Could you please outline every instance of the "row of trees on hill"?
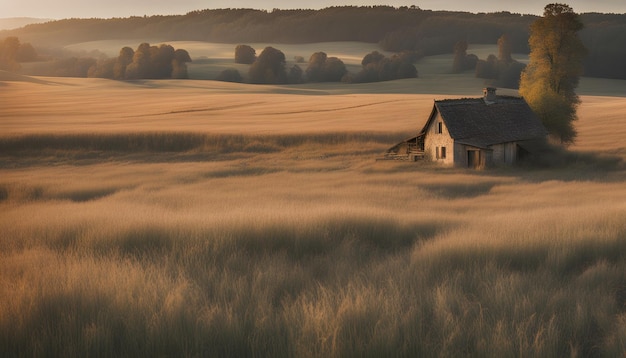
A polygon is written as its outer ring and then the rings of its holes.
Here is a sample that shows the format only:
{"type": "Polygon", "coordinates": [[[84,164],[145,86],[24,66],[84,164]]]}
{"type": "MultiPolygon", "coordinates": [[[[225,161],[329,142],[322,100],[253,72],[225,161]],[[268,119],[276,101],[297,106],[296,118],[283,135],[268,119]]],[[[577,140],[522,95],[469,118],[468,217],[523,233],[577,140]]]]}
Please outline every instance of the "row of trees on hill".
{"type": "Polygon", "coordinates": [[[188,52],[183,49],[174,49],[171,45],[165,44],[158,46],[152,46],[148,43],[143,43],[138,46],[136,51],[129,47],[125,47],[121,49],[117,58],[106,59],[98,61],[88,72],[88,77],[108,78],[122,80],[147,79],[158,79],[175,78],[179,79],[188,78],[187,63],[192,61],[188,52]]]}
{"type": "MultiPolygon", "coordinates": [[[[422,10],[417,7],[402,7],[396,8],[387,6],[361,7],[346,6],[328,8],[320,10],[277,10],[271,11],[243,9],[201,10],[178,16],[157,16],[105,19],[71,19],[31,25],[20,29],[0,32],[0,37],[16,36],[32,43],[38,48],[54,44],[63,45],[80,42],[111,39],[164,38],[171,40],[191,40],[232,43],[306,43],[336,41],[359,41],[379,44],[383,50],[392,52],[415,51],[424,55],[447,54],[459,40],[465,40],[471,44],[493,44],[504,32],[510,35],[514,53],[529,53],[528,39],[530,25],[539,17],[532,15],[511,14],[507,12],[474,14],[470,13],[422,10]]],[[[626,46],[626,14],[604,14],[590,13],[580,15],[581,22],[586,26],[579,34],[590,53],[584,61],[585,75],[626,79],[626,46]]]]}
{"type": "MultiPolygon", "coordinates": [[[[306,69],[304,71],[297,63],[288,69],[286,59],[283,52],[272,47],[266,47],[257,58],[255,49],[248,45],[238,45],[235,49],[235,62],[241,64],[250,64],[248,75],[249,82],[256,84],[295,84],[307,82],[347,82],[356,83],[384,81],[405,78],[415,78],[419,75],[413,63],[419,59],[416,53],[406,52],[388,57],[376,51],[366,55],[362,61],[362,70],[356,74],[350,74],[343,61],[336,57],[330,57],[324,52],[316,52],[310,56],[306,69]]],[[[243,76],[235,69],[227,69],[218,74],[217,81],[243,82],[243,76]]],[[[298,57],[296,62],[304,62],[304,58],[298,57]]]]}
{"type": "Polygon", "coordinates": [[[468,45],[466,41],[459,41],[454,48],[454,57],[452,69],[453,74],[471,70],[475,71],[475,77],[486,79],[491,84],[499,87],[514,88],[518,88],[521,75],[526,65],[513,59],[512,54],[513,45],[508,34],[504,34],[498,40],[498,56],[491,54],[485,59],[479,59],[477,55],[467,53],[468,45]]]}
{"type": "Polygon", "coordinates": [[[407,78],[418,78],[418,72],[413,63],[419,59],[416,53],[407,51],[387,57],[375,50],[371,53],[366,55],[361,62],[362,70],[354,76],[350,77],[348,82],[362,83],[384,81],[407,78]]]}
{"type": "Polygon", "coordinates": [[[40,58],[33,46],[29,43],[21,43],[18,37],[11,36],[0,41],[0,70],[14,71],[19,70],[21,66],[20,63],[36,61],[40,58]]]}
{"type": "Polygon", "coordinates": [[[171,45],[163,44],[159,46],[152,46],[148,43],[142,43],[134,50],[128,46],[121,49],[118,56],[113,58],[84,56],[71,56],[38,63],[32,71],[34,74],[63,77],[85,77],[104,78],[120,80],[188,78],[187,65],[191,60],[189,53],[183,49],[174,49],[171,45]]]}
{"type": "Polygon", "coordinates": [[[528,34],[528,26],[532,21],[532,16],[504,13],[475,15],[469,13],[422,10],[417,7],[365,6],[335,6],[318,10],[284,10],[222,9],[194,11],[185,15],[173,16],[159,16],[101,19],[68,19],[37,25],[32,25],[14,32],[26,36],[38,43],[58,43],[62,45],[93,40],[166,37],[172,40],[193,40],[232,43],[270,42],[275,43],[309,43],[335,41],[354,41],[377,43],[390,38],[389,34],[405,30],[412,32],[418,42],[405,45],[436,49],[436,43],[453,40],[441,48],[440,54],[447,53],[459,36],[467,36],[470,43],[493,43],[502,32],[528,34]],[[434,41],[427,40],[434,37],[434,41]]]}

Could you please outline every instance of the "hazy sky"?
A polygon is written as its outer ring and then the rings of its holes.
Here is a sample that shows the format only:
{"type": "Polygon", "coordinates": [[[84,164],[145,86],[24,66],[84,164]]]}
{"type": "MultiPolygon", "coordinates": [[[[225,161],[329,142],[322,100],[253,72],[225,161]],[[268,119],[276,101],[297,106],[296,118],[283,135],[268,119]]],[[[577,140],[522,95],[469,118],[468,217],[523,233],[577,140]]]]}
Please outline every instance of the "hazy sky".
{"type": "Polygon", "coordinates": [[[373,5],[382,4],[396,6],[405,6],[416,5],[423,9],[440,10],[455,10],[477,12],[507,11],[528,14],[541,14],[543,8],[547,3],[556,2],[564,2],[570,5],[577,13],[588,12],[603,12],[626,13],[626,0],[566,0],[562,1],[550,0],[478,0],[474,1],[462,0],[386,0],[336,1],[320,0],[316,1],[308,0],[275,0],[265,1],[243,0],[0,0],[0,18],[13,17],[31,17],[60,19],[74,17],[86,18],[95,17],[105,18],[149,15],[160,14],[183,14],[193,10],[224,8],[286,9],[299,8],[310,8],[317,9],[331,6],[348,5],[373,5]]]}

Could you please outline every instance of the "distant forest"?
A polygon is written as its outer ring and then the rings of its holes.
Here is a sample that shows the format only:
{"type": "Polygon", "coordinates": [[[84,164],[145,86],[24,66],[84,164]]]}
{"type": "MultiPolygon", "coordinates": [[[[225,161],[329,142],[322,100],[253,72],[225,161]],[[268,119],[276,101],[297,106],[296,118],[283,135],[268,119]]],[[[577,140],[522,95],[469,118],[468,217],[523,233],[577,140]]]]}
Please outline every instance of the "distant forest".
{"type": "MultiPolygon", "coordinates": [[[[384,6],[362,7],[343,6],[316,10],[276,10],[230,9],[194,11],[184,15],[139,17],[104,19],[70,19],[30,25],[12,31],[0,31],[0,38],[15,36],[38,47],[60,46],[80,42],[114,39],[143,39],[147,41],[166,41],[189,40],[228,43],[305,43],[343,41],[356,41],[380,44],[382,50],[398,52],[409,50],[419,52],[422,56],[453,53],[455,44],[460,40],[472,44],[496,44],[501,35],[508,34],[514,53],[528,53],[529,26],[538,17],[505,12],[476,14],[460,12],[422,10],[417,7],[395,7],[384,6]]],[[[585,64],[585,76],[626,79],[626,14],[608,14],[588,13],[580,15],[585,27],[580,35],[589,51],[585,64]]]]}

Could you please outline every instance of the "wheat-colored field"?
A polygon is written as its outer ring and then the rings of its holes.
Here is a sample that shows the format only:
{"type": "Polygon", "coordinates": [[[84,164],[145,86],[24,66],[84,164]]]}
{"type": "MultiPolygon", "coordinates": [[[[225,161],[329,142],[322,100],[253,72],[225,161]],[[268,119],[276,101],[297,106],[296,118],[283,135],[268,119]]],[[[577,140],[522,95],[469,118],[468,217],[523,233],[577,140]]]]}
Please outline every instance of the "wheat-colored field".
{"type": "Polygon", "coordinates": [[[469,77],[445,84],[444,76],[366,85],[323,84],[292,86],[258,86],[200,81],[155,81],[121,82],[93,79],[37,78],[0,73],[0,264],[0,356],[282,356],[623,356],[626,352],[626,172],[621,161],[626,158],[623,83],[583,79],[578,142],[565,153],[557,153],[535,165],[479,171],[439,168],[431,164],[375,160],[389,147],[419,130],[429,115],[434,99],[468,96],[473,83],[480,96],[480,83],[469,77]]]}

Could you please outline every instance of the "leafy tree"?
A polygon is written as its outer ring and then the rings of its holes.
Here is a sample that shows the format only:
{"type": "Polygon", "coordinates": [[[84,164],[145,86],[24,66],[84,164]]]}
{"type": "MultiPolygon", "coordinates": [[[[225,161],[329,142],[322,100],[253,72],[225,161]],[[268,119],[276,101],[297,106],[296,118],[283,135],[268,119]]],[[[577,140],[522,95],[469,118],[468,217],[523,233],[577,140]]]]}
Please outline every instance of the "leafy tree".
{"type": "Polygon", "coordinates": [[[476,67],[476,77],[480,78],[489,79],[497,79],[499,76],[499,62],[495,55],[492,54],[488,56],[487,60],[478,60],[476,67]]]}
{"type": "Polygon", "coordinates": [[[290,69],[288,75],[288,83],[291,84],[298,84],[303,83],[303,74],[304,72],[299,65],[293,65],[290,69]]]}
{"type": "Polygon", "coordinates": [[[453,67],[452,72],[457,73],[462,72],[465,68],[465,59],[467,55],[468,43],[464,40],[456,43],[454,47],[454,56],[453,67]]]}
{"type": "Polygon", "coordinates": [[[40,58],[33,46],[29,43],[21,43],[18,37],[11,36],[0,41],[0,69],[3,69],[11,71],[21,69],[20,62],[29,62],[36,61],[40,58]]]}
{"type": "Polygon", "coordinates": [[[519,88],[519,83],[521,74],[525,67],[525,65],[517,61],[512,58],[512,51],[513,43],[508,35],[504,34],[498,40],[498,49],[499,47],[498,58],[491,53],[486,60],[478,60],[475,69],[475,77],[487,79],[489,84],[494,86],[510,88],[519,88]]]}
{"type": "Polygon", "coordinates": [[[171,78],[178,79],[184,79],[188,78],[188,71],[186,63],[193,62],[187,50],[181,49],[177,49],[174,53],[174,57],[172,61],[172,69],[171,78]]]}
{"type": "Polygon", "coordinates": [[[20,46],[16,55],[16,60],[19,62],[33,62],[39,60],[39,56],[37,52],[33,46],[29,43],[22,43],[20,46]]]}
{"type": "Polygon", "coordinates": [[[235,49],[235,62],[242,64],[253,64],[256,59],[256,50],[248,45],[237,45],[235,49]]]}
{"type": "Polygon", "coordinates": [[[385,56],[377,51],[374,51],[364,56],[361,63],[362,66],[365,67],[371,63],[377,63],[381,61],[385,58],[385,56]]]}
{"type": "Polygon", "coordinates": [[[418,78],[418,73],[417,68],[410,62],[399,60],[395,61],[393,56],[392,59],[392,63],[396,66],[395,73],[397,79],[412,78],[418,78]]]}
{"type": "Polygon", "coordinates": [[[249,71],[249,78],[251,83],[260,84],[283,84],[287,82],[286,63],[285,56],[283,52],[272,47],[266,47],[257,58],[250,68],[249,71]]]}
{"type": "Polygon", "coordinates": [[[123,47],[120,51],[118,57],[114,66],[113,74],[113,78],[118,80],[122,80],[126,78],[126,69],[128,65],[132,62],[134,55],[134,50],[129,47],[123,47]]]}
{"type": "Polygon", "coordinates": [[[151,61],[152,59],[151,67],[153,72],[151,77],[160,79],[167,78],[171,78],[173,69],[173,61],[175,57],[175,49],[171,45],[162,44],[158,48],[155,46],[151,47],[151,61]]]}
{"type": "Polygon", "coordinates": [[[152,71],[151,66],[151,56],[150,45],[147,43],[141,43],[137,49],[134,53],[133,59],[131,63],[127,66],[126,71],[125,78],[133,80],[134,79],[142,79],[151,78],[152,71]]]}
{"type": "Polygon", "coordinates": [[[477,63],[478,59],[476,55],[471,54],[467,54],[468,44],[466,40],[462,40],[457,42],[454,47],[454,56],[453,67],[452,69],[453,73],[459,73],[470,69],[474,69],[477,63]]]}
{"type": "Polygon", "coordinates": [[[351,78],[352,82],[360,83],[384,81],[406,78],[416,78],[418,75],[417,70],[412,63],[416,58],[414,52],[405,52],[401,54],[396,54],[389,58],[386,57],[377,51],[374,51],[364,56],[362,63],[362,70],[356,75],[351,78]]]}
{"type": "Polygon", "coordinates": [[[327,59],[327,54],[324,52],[317,52],[310,55],[308,66],[305,72],[307,81],[312,82],[323,82],[323,77],[324,65],[327,59]]]}
{"type": "Polygon", "coordinates": [[[20,69],[20,66],[18,62],[18,55],[21,44],[17,37],[6,37],[0,44],[0,68],[5,70],[12,71],[20,69]]]}
{"type": "Polygon", "coordinates": [[[323,74],[323,81],[328,82],[340,82],[342,79],[348,72],[345,65],[343,61],[336,57],[328,57],[324,63],[323,74]]]}
{"type": "Polygon", "coordinates": [[[467,70],[471,70],[475,69],[476,63],[477,65],[478,57],[474,54],[469,54],[466,56],[465,63],[465,69],[467,70]]]}
{"type": "Polygon", "coordinates": [[[126,47],[121,50],[114,69],[114,77],[128,79],[141,79],[188,78],[186,63],[192,61],[187,51],[183,49],[175,49],[170,45],[163,44],[159,46],[151,46],[147,43],[141,43],[135,52],[126,47]]]}
{"type": "Polygon", "coordinates": [[[544,10],[544,15],[532,24],[529,42],[531,50],[529,63],[522,75],[520,85],[520,92],[532,108],[542,120],[549,132],[563,144],[573,143],[577,133],[572,123],[577,119],[576,109],[581,101],[575,92],[582,70],[582,61],[587,51],[577,34],[583,28],[583,24],[572,8],[564,4],[547,4],[544,10]]]}
{"type": "Polygon", "coordinates": [[[326,53],[322,52],[317,52],[310,56],[308,68],[306,70],[306,77],[309,82],[337,82],[341,81],[344,75],[348,72],[344,63],[338,57],[328,57],[326,53]]]}
{"type": "Polygon", "coordinates": [[[513,61],[512,56],[512,43],[510,38],[508,34],[504,34],[499,38],[497,43],[499,52],[498,53],[498,60],[504,62],[509,63],[513,61]]]}

